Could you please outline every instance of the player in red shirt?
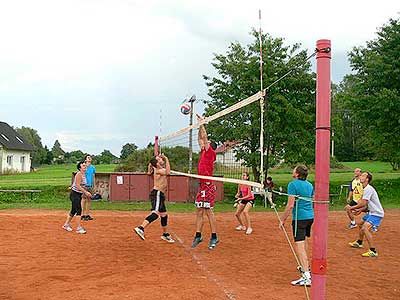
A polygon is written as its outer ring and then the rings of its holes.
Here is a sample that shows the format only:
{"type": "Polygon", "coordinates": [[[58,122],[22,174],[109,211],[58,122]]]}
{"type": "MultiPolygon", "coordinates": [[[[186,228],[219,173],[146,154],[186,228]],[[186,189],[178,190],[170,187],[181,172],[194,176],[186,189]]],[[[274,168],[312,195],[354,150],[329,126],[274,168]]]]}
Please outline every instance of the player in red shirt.
{"type": "MultiPolygon", "coordinates": [[[[203,239],[201,232],[203,224],[204,213],[208,218],[211,230],[211,237],[209,245],[210,250],[214,249],[219,240],[216,233],[216,223],[213,210],[216,190],[215,184],[211,181],[204,179],[199,179],[199,188],[195,203],[197,208],[196,215],[196,234],[192,244],[192,248],[196,247],[203,239]]],[[[214,163],[216,159],[216,155],[215,152],[216,146],[215,142],[209,142],[204,125],[200,125],[198,133],[198,142],[201,149],[200,156],[198,163],[198,175],[209,176],[213,176],[214,163]]],[[[198,123],[203,119],[198,115],[197,115],[198,123]]]]}

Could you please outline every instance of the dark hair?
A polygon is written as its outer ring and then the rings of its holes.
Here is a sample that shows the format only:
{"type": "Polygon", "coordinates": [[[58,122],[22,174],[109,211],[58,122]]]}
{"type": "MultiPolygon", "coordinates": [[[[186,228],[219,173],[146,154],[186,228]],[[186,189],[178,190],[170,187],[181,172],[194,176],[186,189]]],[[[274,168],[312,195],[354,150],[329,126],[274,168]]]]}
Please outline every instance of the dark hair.
{"type": "Polygon", "coordinates": [[[299,165],[297,166],[296,166],[295,170],[298,175],[298,179],[302,180],[306,180],[306,179],[308,175],[308,168],[304,165],[299,165]]]}
{"type": "Polygon", "coordinates": [[[213,150],[216,150],[217,146],[216,142],[212,141],[211,140],[210,145],[213,150]]]}
{"type": "Polygon", "coordinates": [[[80,172],[81,169],[81,166],[84,162],[85,164],[85,161],[80,161],[79,163],[78,161],[77,168],[80,172]]]}
{"type": "Polygon", "coordinates": [[[372,179],[372,174],[368,172],[364,172],[367,174],[368,182],[369,183],[371,183],[372,179]]]}
{"type": "Polygon", "coordinates": [[[157,164],[158,162],[155,156],[150,160],[150,164],[155,168],[157,168],[157,164]]]}
{"type": "Polygon", "coordinates": [[[268,176],[270,177],[267,177],[267,180],[272,181],[272,177],[268,176]]]}
{"type": "Polygon", "coordinates": [[[248,181],[250,178],[250,176],[248,172],[243,172],[243,174],[245,174],[247,178],[248,181]]]}

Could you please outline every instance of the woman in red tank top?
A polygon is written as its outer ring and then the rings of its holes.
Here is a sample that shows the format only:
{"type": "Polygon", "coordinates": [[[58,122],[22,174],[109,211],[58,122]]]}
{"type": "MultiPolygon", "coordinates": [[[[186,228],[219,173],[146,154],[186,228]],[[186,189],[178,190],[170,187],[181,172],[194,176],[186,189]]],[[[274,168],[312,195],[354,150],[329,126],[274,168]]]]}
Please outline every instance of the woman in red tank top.
{"type": "MultiPolygon", "coordinates": [[[[250,209],[254,206],[254,196],[249,185],[239,184],[237,193],[235,196],[236,200],[235,201],[235,207],[237,207],[235,214],[235,216],[239,222],[239,224],[236,228],[238,231],[245,230],[247,235],[252,233],[251,221],[249,214],[250,209]],[[244,218],[244,223],[242,218],[242,214],[244,218]]],[[[249,180],[249,175],[246,171],[242,175],[242,180],[249,180]]]]}

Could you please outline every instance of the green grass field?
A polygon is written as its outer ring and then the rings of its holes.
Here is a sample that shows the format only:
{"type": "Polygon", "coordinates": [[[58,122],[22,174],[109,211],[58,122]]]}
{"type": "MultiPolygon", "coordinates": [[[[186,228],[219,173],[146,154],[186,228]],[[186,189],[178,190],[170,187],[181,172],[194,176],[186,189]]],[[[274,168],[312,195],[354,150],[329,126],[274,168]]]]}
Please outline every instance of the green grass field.
{"type": "MultiPolygon", "coordinates": [[[[72,172],[76,170],[76,165],[57,165],[53,166],[44,166],[29,174],[7,175],[0,176],[0,189],[38,189],[43,191],[39,194],[35,194],[32,202],[29,195],[19,194],[0,193],[0,209],[17,208],[62,209],[69,209],[70,203],[68,194],[72,176],[72,172]]],[[[345,204],[345,200],[347,193],[347,189],[342,189],[342,193],[339,198],[340,184],[348,184],[352,178],[354,168],[359,167],[374,174],[372,184],[376,189],[385,208],[400,208],[400,172],[393,172],[389,163],[379,162],[342,162],[343,167],[331,170],[330,177],[330,193],[338,196],[332,197],[333,203],[330,208],[334,210],[341,210],[345,204]]],[[[148,210],[148,203],[144,202],[124,203],[112,203],[100,201],[92,204],[92,209],[107,210],[148,210]]],[[[268,174],[273,177],[276,189],[282,186],[285,192],[287,184],[292,180],[290,168],[271,170],[268,174]]],[[[227,183],[224,187],[225,201],[216,205],[216,211],[234,211],[232,204],[237,185],[227,183]]],[[[194,206],[190,203],[169,203],[169,210],[183,212],[194,211],[194,206]]],[[[96,165],[97,172],[111,172],[115,169],[116,165],[96,165]]],[[[276,196],[276,201],[282,210],[286,201],[286,196],[276,196]]],[[[261,197],[257,197],[256,211],[264,211],[261,197]]],[[[310,182],[314,182],[314,175],[312,172],[309,177],[310,182]]]]}

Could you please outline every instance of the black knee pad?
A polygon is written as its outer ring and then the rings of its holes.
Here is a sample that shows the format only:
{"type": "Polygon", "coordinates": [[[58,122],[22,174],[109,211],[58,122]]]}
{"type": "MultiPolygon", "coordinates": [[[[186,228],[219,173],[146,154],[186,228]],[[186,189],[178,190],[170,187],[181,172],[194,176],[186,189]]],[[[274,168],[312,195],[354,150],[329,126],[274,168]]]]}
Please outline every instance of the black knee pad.
{"type": "Polygon", "coordinates": [[[152,211],[152,215],[151,213],[150,215],[146,217],[146,220],[150,223],[151,223],[157,219],[158,218],[158,214],[157,214],[153,212],[152,211]]]}
{"type": "Polygon", "coordinates": [[[164,215],[166,216],[161,216],[161,226],[163,227],[167,226],[168,215],[164,215]]]}

